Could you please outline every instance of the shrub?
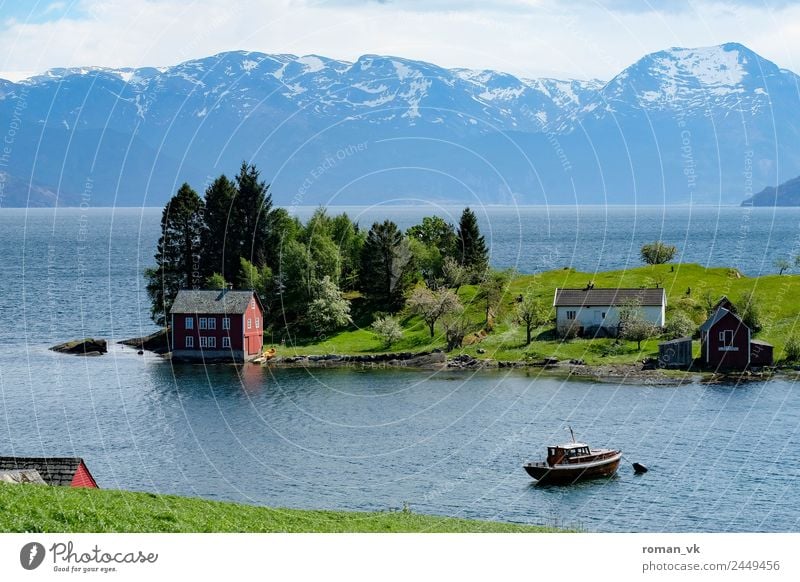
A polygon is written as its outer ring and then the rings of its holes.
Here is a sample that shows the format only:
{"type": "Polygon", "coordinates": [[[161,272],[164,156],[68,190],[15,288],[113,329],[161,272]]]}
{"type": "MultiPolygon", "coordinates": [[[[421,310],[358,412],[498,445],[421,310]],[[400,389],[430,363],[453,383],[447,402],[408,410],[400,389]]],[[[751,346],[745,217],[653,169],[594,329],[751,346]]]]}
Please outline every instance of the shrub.
{"type": "Polygon", "coordinates": [[[692,319],[684,311],[677,311],[671,315],[664,328],[663,335],[666,339],[674,339],[686,336],[692,336],[696,328],[696,326],[692,319]]]}
{"type": "Polygon", "coordinates": [[[785,360],[788,362],[796,362],[800,361],[800,339],[793,335],[787,341],[784,348],[785,354],[785,360]]]}
{"type": "Polygon", "coordinates": [[[371,328],[373,332],[382,342],[384,348],[389,348],[393,344],[403,338],[403,331],[399,322],[396,318],[389,316],[385,316],[377,318],[372,324],[371,328]]]}

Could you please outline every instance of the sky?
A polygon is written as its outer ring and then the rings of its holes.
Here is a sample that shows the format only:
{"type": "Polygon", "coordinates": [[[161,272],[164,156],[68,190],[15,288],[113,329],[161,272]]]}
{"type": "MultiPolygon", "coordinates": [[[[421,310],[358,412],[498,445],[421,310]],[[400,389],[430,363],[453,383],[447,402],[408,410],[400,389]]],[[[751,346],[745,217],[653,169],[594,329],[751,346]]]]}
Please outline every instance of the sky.
{"type": "Polygon", "coordinates": [[[230,50],[249,50],[270,53],[315,54],[352,61],[364,54],[383,54],[427,61],[446,67],[489,68],[524,77],[548,77],[608,80],[645,54],[674,46],[693,47],[740,42],[783,67],[800,72],[800,5],[785,1],[753,0],[574,0],[563,2],[551,0],[29,0],[0,0],[0,78],[15,80],[55,67],[88,66],[124,67],[165,66],[230,50]]]}

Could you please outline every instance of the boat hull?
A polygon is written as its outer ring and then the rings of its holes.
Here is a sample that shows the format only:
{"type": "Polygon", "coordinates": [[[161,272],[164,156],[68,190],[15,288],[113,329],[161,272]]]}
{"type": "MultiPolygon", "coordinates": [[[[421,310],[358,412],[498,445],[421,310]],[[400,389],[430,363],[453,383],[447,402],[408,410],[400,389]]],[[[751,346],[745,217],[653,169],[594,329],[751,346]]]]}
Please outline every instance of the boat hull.
{"type": "Polygon", "coordinates": [[[528,463],[524,465],[526,472],[540,484],[571,484],[577,481],[610,477],[615,474],[619,466],[621,454],[616,454],[610,458],[590,463],[576,464],[571,466],[567,464],[550,466],[545,463],[528,463]]]}

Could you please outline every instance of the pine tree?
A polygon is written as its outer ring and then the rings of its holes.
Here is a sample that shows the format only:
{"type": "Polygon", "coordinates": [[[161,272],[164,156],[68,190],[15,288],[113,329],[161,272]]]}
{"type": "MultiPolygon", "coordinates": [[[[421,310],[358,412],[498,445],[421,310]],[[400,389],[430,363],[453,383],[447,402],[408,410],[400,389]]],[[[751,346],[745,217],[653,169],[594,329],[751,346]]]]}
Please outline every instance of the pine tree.
{"type": "Polygon", "coordinates": [[[155,256],[156,267],[147,269],[145,273],[148,280],[147,291],[152,302],[151,315],[156,324],[163,326],[175,297],[180,289],[197,288],[202,286],[203,278],[200,267],[201,247],[201,236],[203,228],[203,202],[198,195],[188,184],[184,183],[163,210],[161,222],[162,234],[159,239],[155,256]]]}
{"type": "Polygon", "coordinates": [[[480,233],[477,219],[473,211],[469,208],[465,208],[460,219],[459,226],[457,232],[457,253],[459,263],[471,271],[477,279],[481,278],[488,267],[488,252],[484,238],[480,233]]]}
{"type": "Polygon", "coordinates": [[[202,270],[205,277],[209,277],[215,273],[221,274],[226,281],[234,281],[240,267],[240,252],[241,240],[240,233],[234,231],[232,227],[235,220],[237,191],[235,185],[223,174],[216,179],[208,188],[205,193],[204,202],[205,207],[204,218],[205,226],[202,238],[202,270]]]}
{"type": "Polygon", "coordinates": [[[362,250],[360,276],[361,290],[371,298],[375,303],[388,311],[396,311],[402,307],[404,300],[404,293],[410,283],[413,270],[412,257],[408,241],[394,222],[387,220],[382,223],[374,223],[368,234],[362,250]]]}
{"type": "MultiPolygon", "coordinates": [[[[267,259],[272,241],[270,235],[270,223],[272,219],[272,198],[269,192],[269,187],[265,182],[260,180],[260,173],[254,165],[243,162],[238,175],[236,176],[237,196],[235,219],[231,227],[236,227],[236,233],[238,237],[238,257],[245,257],[258,267],[268,263],[267,259]]],[[[233,233],[229,231],[229,240],[233,233]]]]}

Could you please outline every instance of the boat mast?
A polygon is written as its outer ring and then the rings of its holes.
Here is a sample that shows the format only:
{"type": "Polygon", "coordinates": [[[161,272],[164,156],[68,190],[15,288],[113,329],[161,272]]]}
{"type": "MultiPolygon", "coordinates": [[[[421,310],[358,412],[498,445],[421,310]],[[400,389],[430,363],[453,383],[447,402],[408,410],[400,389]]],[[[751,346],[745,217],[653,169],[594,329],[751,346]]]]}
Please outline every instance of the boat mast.
{"type": "Polygon", "coordinates": [[[574,435],[573,429],[572,429],[570,425],[568,425],[569,430],[571,434],[573,444],[575,442],[576,442],[574,435]]]}

